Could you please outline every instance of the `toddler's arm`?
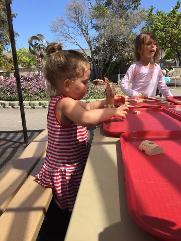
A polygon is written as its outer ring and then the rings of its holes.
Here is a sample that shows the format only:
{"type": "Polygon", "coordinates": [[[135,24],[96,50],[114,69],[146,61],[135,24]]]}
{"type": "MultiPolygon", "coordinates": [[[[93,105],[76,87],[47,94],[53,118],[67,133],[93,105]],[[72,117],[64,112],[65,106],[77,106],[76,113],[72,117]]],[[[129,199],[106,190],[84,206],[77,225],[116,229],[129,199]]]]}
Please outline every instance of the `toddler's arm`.
{"type": "Polygon", "coordinates": [[[103,108],[107,105],[107,101],[105,99],[103,100],[99,100],[87,103],[84,103],[80,101],[82,103],[83,103],[84,108],[87,110],[98,109],[103,108]]]}
{"type": "Polygon", "coordinates": [[[84,103],[84,108],[87,110],[103,108],[106,106],[110,106],[114,107],[114,103],[115,91],[111,85],[108,79],[109,78],[104,77],[104,80],[102,80],[104,84],[105,88],[105,92],[106,98],[105,100],[100,100],[91,102],[86,104],[86,106],[84,103]]]}
{"type": "Polygon", "coordinates": [[[127,105],[123,105],[117,108],[92,109],[88,110],[86,110],[80,103],[80,102],[67,97],[68,98],[64,98],[58,103],[56,111],[59,111],[69,119],[75,123],[79,125],[86,126],[91,125],[95,125],[108,119],[112,116],[115,115],[123,117],[125,117],[129,106],[127,105]]]}
{"type": "MultiPolygon", "coordinates": [[[[115,107],[113,106],[118,104],[116,103],[119,102],[119,106],[121,102],[118,101],[117,100],[116,96],[115,95],[116,91],[115,93],[115,89],[111,84],[113,83],[110,83],[108,79],[105,76],[104,80],[105,90],[106,99],[102,100],[95,101],[88,103],[83,103],[83,105],[82,105],[86,110],[97,109],[107,107],[115,107]]],[[[128,104],[127,101],[126,104],[128,104]]]]}

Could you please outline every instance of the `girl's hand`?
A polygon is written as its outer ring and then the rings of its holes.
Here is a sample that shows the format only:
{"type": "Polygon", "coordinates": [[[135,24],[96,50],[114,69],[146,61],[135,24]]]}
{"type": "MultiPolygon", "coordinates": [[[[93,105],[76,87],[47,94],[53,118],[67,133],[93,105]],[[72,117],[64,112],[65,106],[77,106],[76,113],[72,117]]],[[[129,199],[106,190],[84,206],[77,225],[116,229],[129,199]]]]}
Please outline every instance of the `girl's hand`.
{"type": "Polygon", "coordinates": [[[148,96],[143,93],[139,93],[139,95],[137,97],[141,99],[144,99],[148,97],[148,96]]]}
{"type": "Polygon", "coordinates": [[[104,80],[100,79],[96,79],[92,81],[93,84],[98,85],[104,85],[104,80]]]}
{"type": "Polygon", "coordinates": [[[125,104],[123,105],[119,106],[121,107],[116,108],[115,115],[125,118],[127,114],[127,112],[129,109],[129,105],[125,104]]]}
{"type": "Polygon", "coordinates": [[[114,105],[115,107],[119,107],[119,106],[124,104],[127,103],[128,105],[128,103],[125,98],[124,96],[115,96],[114,99],[114,105]]]}
{"type": "Polygon", "coordinates": [[[108,79],[106,77],[104,81],[105,85],[105,91],[106,99],[108,106],[114,107],[114,102],[115,92],[112,88],[110,84],[108,79]]]}

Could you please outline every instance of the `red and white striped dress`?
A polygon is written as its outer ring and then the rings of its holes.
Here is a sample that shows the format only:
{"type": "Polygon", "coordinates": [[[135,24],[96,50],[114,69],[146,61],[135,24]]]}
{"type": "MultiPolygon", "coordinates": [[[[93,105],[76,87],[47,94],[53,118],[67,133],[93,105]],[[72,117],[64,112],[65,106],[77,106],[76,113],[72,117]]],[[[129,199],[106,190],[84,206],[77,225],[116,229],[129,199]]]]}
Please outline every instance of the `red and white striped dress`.
{"type": "Polygon", "coordinates": [[[77,126],[76,124],[72,123],[68,125],[64,125],[58,121],[55,115],[55,108],[57,103],[61,100],[62,96],[56,96],[51,98],[49,105],[47,120],[48,136],[48,143],[45,160],[43,165],[41,169],[37,175],[35,180],[44,187],[48,187],[52,188],[55,199],[57,203],[61,209],[68,209],[71,211],[73,208],[76,197],[85,165],[87,159],[88,151],[87,143],[88,137],[87,127],[77,126]]]}

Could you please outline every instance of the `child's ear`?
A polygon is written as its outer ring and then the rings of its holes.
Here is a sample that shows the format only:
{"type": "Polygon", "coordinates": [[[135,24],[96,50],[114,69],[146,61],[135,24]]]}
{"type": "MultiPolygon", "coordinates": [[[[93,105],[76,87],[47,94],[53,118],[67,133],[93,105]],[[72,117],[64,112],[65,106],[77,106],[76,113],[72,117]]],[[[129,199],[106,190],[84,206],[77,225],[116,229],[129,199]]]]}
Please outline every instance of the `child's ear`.
{"type": "Polygon", "coordinates": [[[66,90],[67,89],[69,88],[71,83],[70,79],[66,79],[64,82],[64,86],[66,90]]]}

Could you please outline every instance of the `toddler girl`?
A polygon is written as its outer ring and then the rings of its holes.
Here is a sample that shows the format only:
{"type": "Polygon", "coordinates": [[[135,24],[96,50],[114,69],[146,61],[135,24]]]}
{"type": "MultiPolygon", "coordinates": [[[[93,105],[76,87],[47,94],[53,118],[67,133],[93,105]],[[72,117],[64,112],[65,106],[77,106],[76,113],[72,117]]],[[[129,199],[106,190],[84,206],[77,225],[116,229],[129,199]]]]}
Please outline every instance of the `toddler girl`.
{"type": "Polygon", "coordinates": [[[88,81],[90,77],[90,65],[88,61],[80,52],[73,50],[62,50],[61,44],[53,43],[47,46],[47,58],[45,66],[45,76],[51,89],[51,98],[49,104],[47,120],[48,136],[48,144],[46,152],[46,157],[42,168],[36,177],[36,181],[43,186],[52,188],[55,201],[60,209],[66,209],[72,211],[79,186],[87,158],[88,150],[87,140],[88,138],[87,127],[97,124],[104,121],[114,115],[125,117],[128,108],[125,104],[117,108],[104,108],[104,106],[108,104],[107,100],[97,101],[89,103],[79,101],[85,96],[88,86],[88,81]]]}

